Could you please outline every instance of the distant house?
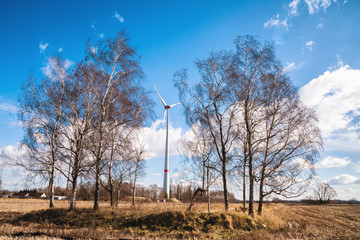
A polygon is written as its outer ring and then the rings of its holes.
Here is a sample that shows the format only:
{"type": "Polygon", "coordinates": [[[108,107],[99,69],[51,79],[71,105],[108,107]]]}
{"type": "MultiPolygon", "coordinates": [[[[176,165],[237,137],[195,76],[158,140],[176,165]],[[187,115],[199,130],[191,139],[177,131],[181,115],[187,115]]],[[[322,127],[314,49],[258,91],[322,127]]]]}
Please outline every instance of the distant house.
{"type": "Polygon", "coordinates": [[[46,194],[45,193],[41,193],[36,191],[21,191],[16,193],[9,197],[11,198],[20,198],[25,199],[23,198],[30,199],[44,199],[46,198],[46,194]]]}

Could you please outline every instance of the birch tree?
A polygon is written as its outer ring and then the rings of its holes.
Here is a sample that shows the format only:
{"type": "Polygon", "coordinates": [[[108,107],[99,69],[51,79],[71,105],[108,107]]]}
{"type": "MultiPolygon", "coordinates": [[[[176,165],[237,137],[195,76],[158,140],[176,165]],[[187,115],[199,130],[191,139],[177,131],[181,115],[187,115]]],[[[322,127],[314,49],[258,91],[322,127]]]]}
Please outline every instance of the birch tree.
{"type": "Polygon", "coordinates": [[[86,150],[86,142],[91,130],[91,123],[93,116],[93,108],[95,107],[94,94],[92,86],[96,80],[97,76],[91,66],[81,63],[79,63],[70,81],[67,81],[65,88],[65,99],[63,107],[64,108],[63,115],[65,119],[65,124],[61,129],[61,140],[59,143],[61,150],[61,155],[62,161],[58,168],[63,175],[71,184],[71,196],[69,209],[72,210],[75,206],[78,181],[81,174],[89,172],[91,166],[91,162],[86,150]]]}
{"type": "Polygon", "coordinates": [[[35,175],[40,175],[49,181],[49,198],[50,200],[49,207],[54,209],[54,181],[56,173],[56,165],[59,160],[59,140],[60,130],[64,123],[62,104],[64,100],[64,88],[65,82],[69,76],[68,70],[65,61],[60,57],[51,57],[48,61],[48,72],[39,84],[31,74],[22,86],[22,93],[19,99],[19,110],[18,115],[25,131],[24,137],[22,141],[22,147],[26,149],[26,154],[22,160],[16,163],[23,167],[35,175]]]}
{"type": "Polygon", "coordinates": [[[191,126],[197,122],[204,126],[208,130],[214,149],[218,161],[214,163],[214,167],[221,175],[224,193],[224,202],[226,212],[229,208],[228,197],[228,184],[227,177],[231,163],[234,157],[233,151],[234,143],[238,136],[237,128],[234,120],[238,111],[233,101],[232,94],[232,87],[236,79],[234,73],[235,64],[233,54],[230,52],[222,51],[218,53],[211,53],[209,57],[203,60],[197,60],[195,64],[200,74],[200,79],[196,81],[192,88],[189,84],[190,80],[187,76],[186,70],[175,74],[175,85],[179,91],[179,96],[185,109],[185,114],[188,125],[191,126]]]}
{"type": "Polygon", "coordinates": [[[258,178],[259,184],[259,197],[258,214],[261,215],[262,211],[263,198],[272,194],[280,195],[287,198],[300,196],[306,191],[311,178],[314,173],[312,168],[315,158],[322,146],[320,131],[317,126],[317,121],[314,111],[303,106],[299,99],[297,91],[292,85],[286,76],[281,65],[275,64],[273,68],[273,72],[263,76],[262,80],[264,105],[263,103],[261,111],[263,121],[260,127],[262,130],[262,142],[260,147],[259,156],[258,178]]]}
{"type": "Polygon", "coordinates": [[[91,65],[97,76],[91,86],[94,93],[94,99],[95,105],[91,124],[92,128],[88,147],[93,156],[95,172],[95,191],[94,210],[99,209],[99,197],[100,175],[101,175],[105,151],[109,148],[108,139],[109,133],[120,125],[124,125],[130,127],[141,126],[144,122],[150,113],[150,107],[152,102],[143,88],[140,83],[143,74],[135,50],[130,46],[128,37],[125,32],[120,32],[118,36],[112,39],[96,42],[89,42],[86,53],[86,64],[91,65]]]}
{"type": "Polygon", "coordinates": [[[213,163],[216,162],[213,158],[214,156],[214,147],[211,140],[211,137],[206,129],[202,128],[200,124],[199,123],[192,125],[191,129],[192,135],[190,140],[185,138],[180,141],[178,147],[184,158],[184,162],[186,174],[186,178],[192,182],[194,182],[201,186],[201,193],[206,192],[206,195],[208,207],[208,212],[211,212],[210,203],[210,189],[211,185],[215,182],[218,177],[218,172],[214,171],[213,163]]]}
{"type": "Polygon", "coordinates": [[[247,163],[248,168],[249,188],[249,214],[254,217],[254,187],[255,177],[254,173],[255,165],[254,167],[255,155],[262,140],[257,137],[260,133],[258,127],[261,121],[259,117],[259,108],[262,103],[262,92],[264,89],[261,83],[261,78],[271,67],[275,61],[273,49],[272,45],[266,41],[263,45],[255,38],[248,35],[237,37],[234,42],[236,49],[236,76],[237,80],[232,87],[238,103],[241,110],[239,115],[244,119],[239,123],[243,126],[240,127],[244,129],[244,135],[238,140],[243,140],[242,146],[246,146],[244,150],[244,158],[247,163]]]}

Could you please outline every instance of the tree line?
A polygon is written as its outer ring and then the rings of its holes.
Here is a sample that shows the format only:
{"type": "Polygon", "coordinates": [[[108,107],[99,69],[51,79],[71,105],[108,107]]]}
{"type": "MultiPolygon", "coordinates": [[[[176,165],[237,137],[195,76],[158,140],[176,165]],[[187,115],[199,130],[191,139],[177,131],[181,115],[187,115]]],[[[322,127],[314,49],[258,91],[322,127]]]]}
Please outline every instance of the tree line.
{"type": "MultiPolygon", "coordinates": [[[[275,56],[274,46],[268,42],[261,43],[255,36],[238,36],[234,42],[235,50],[212,52],[207,58],[194,61],[199,76],[189,76],[187,69],[174,73],[174,85],[183,104],[186,121],[192,132],[192,139],[181,139],[179,146],[189,167],[187,171],[208,201],[210,211],[211,193],[210,188],[215,183],[222,186],[221,192],[226,212],[229,208],[229,182],[241,184],[244,209],[248,201],[248,213],[254,217],[254,191],[259,197],[258,213],[262,214],[263,199],[271,195],[279,195],[287,198],[300,196],[306,191],[314,172],[312,165],[323,145],[314,110],[305,107],[299,99],[298,91],[290,81],[282,64],[275,56]]],[[[68,180],[71,193],[70,210],[75,206],[79,178],[91,177],[94,187],[94,210],[99,208],[99,191],[104,188],[109,195],[110,204],[114,206],[121,193],[121,187],[126,182],[130,184],[134,203],[137,179],[144,174],[144,160],[147,155],[144,144],[140,139],[141,128],[152,115],[151,108],[153,104],[148,92],[141,85],[144,74],[141,69],[138,57],[125,32],[120,32],[117,37],[106,40],[88,42],[84,59],[70,67],[67,61],[58,56],[49,59],[50,69],[38,83],[32,73],[23,85],[19,103],[19,119],[23,122],[25,134],[22,144],[27,150],[26,158],[18,163],[36,175],[40,175],[48,179],[50,192],[50,208],[54,207],[53,200],[55,175],[59,173],[68,180]]]]}

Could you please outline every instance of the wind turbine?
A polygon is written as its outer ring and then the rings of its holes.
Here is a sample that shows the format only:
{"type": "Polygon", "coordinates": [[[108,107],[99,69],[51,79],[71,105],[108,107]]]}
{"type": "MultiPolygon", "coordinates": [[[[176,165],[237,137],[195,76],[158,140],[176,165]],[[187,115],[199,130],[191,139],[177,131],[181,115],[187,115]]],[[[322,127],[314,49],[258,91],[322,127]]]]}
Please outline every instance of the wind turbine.
{"type": "Polygon", "coordinates": [[[165,123],[165,118],[167,115],[166,128],[166,133],[165,152],[165,159],[164,176],[163,187],[165,194],[165,198],[168,199],[169,199],[169,189],[170,191],[169,184],[169,153],[168,136],[169,120],[170,108],[171,108],[182,103],[178,103],[171,105],[167,105],[166,103],[160,95],[156,88],[155,84],[154,83],[154,87],[160,99],[164,106],[165,111],[164,112],[164,125],[165,123]]]}

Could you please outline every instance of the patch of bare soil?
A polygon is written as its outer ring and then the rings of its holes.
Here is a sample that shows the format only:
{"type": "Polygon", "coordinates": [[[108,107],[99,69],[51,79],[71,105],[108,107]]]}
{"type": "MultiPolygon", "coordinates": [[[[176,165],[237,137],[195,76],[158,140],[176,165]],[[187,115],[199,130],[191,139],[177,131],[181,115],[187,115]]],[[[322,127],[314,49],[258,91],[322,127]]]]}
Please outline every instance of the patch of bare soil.
{"type": "Polygon", "coordinates": [[[274,232],[275,236],[279,234],[285,238],[294,239],[360,239],[360,205],[285,205],[279,209],[278,213],[284,224],[283,228],[279,229],[278,231],[274,232]]]}

